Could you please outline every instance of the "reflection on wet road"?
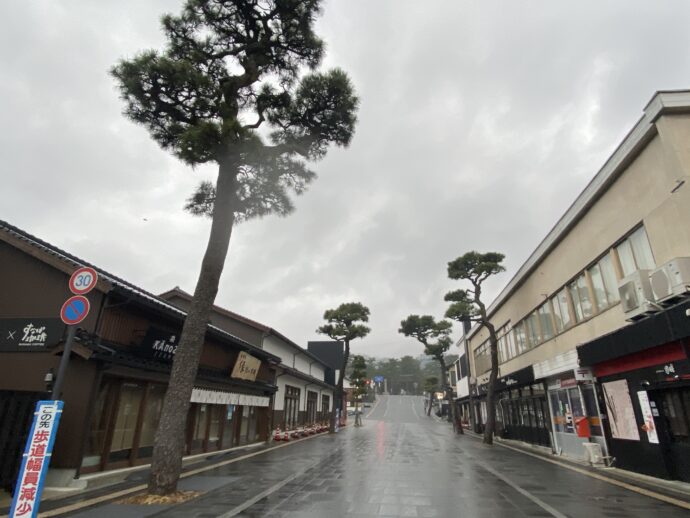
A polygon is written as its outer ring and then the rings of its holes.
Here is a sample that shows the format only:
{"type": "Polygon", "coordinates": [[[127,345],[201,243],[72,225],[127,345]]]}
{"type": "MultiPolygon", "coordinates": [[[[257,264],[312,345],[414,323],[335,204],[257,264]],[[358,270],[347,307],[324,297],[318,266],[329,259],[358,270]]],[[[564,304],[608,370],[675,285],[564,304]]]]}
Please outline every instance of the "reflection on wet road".
{"type": "MultiPolygon", "coordinates": [[[[221,481],[203,496],[191,502],[142,516],[181,517],[243,516],[248,517],[362,517],[367,516],[501,518],[527,517],[584,518],[606,517],[655,518],[687,516],[687,511],[530,456],[498,446],[488,447],[469,435],[456,436],[449,425],[424,415],[423,398],[411,396],[384,396],[365,414],[364,427],[358,428],[349,426],[336,435],[321,436],[208,471],[199,479],[210,487],[213,481],[221,481]]],[[[93,512],[79,515],[106,518],[104,513],[93,512]]]]}

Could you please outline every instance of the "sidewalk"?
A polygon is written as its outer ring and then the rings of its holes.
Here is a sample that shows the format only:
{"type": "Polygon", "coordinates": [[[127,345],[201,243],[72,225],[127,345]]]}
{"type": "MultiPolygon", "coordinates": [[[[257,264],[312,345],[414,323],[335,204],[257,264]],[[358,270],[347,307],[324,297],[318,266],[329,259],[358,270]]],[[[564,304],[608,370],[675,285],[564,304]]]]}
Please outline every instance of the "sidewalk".
{"type": "MultiPolygon", "coordinates": [[[[95,505],[124,498],[145,490],[150,473],[150,465],[98,473],[81,477],[89,483],[84,489],[63,489],[46,488],[42,497],[40,516],[57,516],[69,513],[95,505]]],[[[266,443],[253,444],[234,448],[226,452],[201,454],[187,459],[183,468],[179,486],[181,490],[207,491],[216,488],[204,483],[203,473],[213,469],[282,448],[286,448],[320,437],[329,436],[326,432],[299,439],[293,439],[289,442],[276,442],[272,440],[266,443]]],[[[12,501],[8,493],[2,493],[0,501],[0,518],[6,518],[12,501]]],[[[125,512],[121,517],[140,516],[136,513],[125,512]]],[[[142,507],[140,506],[118,506],[122,511],[127,507],[142,507]]],[[[145,510],[151,511],[153,506],[146,506],[145,510]]]]}

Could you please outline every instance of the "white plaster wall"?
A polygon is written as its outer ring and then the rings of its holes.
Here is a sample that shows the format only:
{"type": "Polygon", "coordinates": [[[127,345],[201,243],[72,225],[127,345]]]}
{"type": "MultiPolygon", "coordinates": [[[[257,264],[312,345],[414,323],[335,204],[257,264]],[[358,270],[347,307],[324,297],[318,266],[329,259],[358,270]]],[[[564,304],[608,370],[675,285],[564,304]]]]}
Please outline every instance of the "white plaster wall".
{"type": "MultiPolygon", "coordinates": [[[[550,252],[510,298],[491,317],[497,328],[510,321],[512,326],[545,301],[544,294],[553,295],[562,287],[639,223],[644,222],[656,264],[660,265],[674,257],[690,255],[690,151],[690,115],[665,115],[655,122],[658,133],[634,159],[610,187],[600,197],[554,249],[550,252]],[[676,189],[679,180],[686,180],[685,184],[676,189]]],[[[502,376],[525,367],[574,350],[577,346],[628,324],[619,303],[573,327],[556,337],[502,364],[500,370],[502,376]]],[[[488,338],[487,330],[483,329],[469,339],[471,352],[488,338]]],[[[469,354],[473,374],[477,376],[474,363],[474,354],[469,354]]]]}
{"type": "Polygon", "coordinates": [[[311,367],[311,375],[315,378],[321,380],[319,381],[324,381],[325,379],[325,369],[320,364],[314,363],[313,363],[311,367]]]}

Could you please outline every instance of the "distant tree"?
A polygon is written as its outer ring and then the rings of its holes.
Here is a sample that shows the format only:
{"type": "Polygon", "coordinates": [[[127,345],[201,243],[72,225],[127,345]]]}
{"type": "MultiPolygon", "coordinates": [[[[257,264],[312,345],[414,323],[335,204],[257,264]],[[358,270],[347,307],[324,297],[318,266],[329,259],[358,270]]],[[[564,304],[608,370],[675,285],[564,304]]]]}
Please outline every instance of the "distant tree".
{"type": "Polygon", "coordinates": [[[187,413],[210,312],[217,293],[234,222],[271,214],[287,215],[294,209],[288,192],[302,193],[315,176],[307,163],[324,157],[330,144],[348,146],[353,134],[358,102],[346,73],[339,69],[305,74],[305,69],[315,70],[324,55],[324,44],[313,31],[314,21],[320,10],[320,0],[187,0],[179,16],[165,15],[161,23],[167,42],[163,51],[148,50],[120,62],[112,70],[126,105],[125,116],[146,127],[156,143],[190,166],[214,162],[218,167],[217,182],[202,182],[185,207],[193,214],[212,217],[210,235],[191,305],[180,338],[154,443],[149,493],[160,495],[175,492],[181,468],[187,413]]]}
{"type": "MultiPolygon", "coordinates": [[[[368,308],[359,302],[342,303],[338,308],[326,310],[324,314],[324,318],[328,323],[317,328],[317,332],[328,336],[334,340],[344,342],[344,356],[342,365],[339,371],[337,386],[337,395],[340,399],[340,405],[342,405],[343,397],[343,382],[350,354],[350,342],[355,339],[359,338],[363,338],[370,332],[370,328],[362,324],[368,321],[370,312],[368,308]]],[[[335,432],[336,409],[336,405],[334,405],[331,421],[331,433],[335,432]]]]}
{"type": "Polygon", "coordinates": [[[367,380],[367,365],[363,356],[355,355],[352,360],[352,371],[350,377],[350,382],[353,390],[352,391],[355,402],[355,426],[362,426],[359,404],[362,400],[362,397],[367,394],[368,389],[367,380]]]}
{"type": "Polygon", "coordinates": [[[468,281],[472,288],[455,290],[446,294],[445,300],[452,303],[444,315],[448,318],[459,321],[467,320],[477,323],[488,330],[490,347],[491,365],[487,394],[487,419],[484,432],[483,443],[492,444],[495,430],[496,413],[495,402],[495,387],[498,374],[498,342],[495,326],[489,319],[485,305],[481,299],[483,283],[491,276],[506,271],[500,263],[504,260],[504,255],[496,252],[482,253],[471,251],[448,263],[448,275],[450,279],[468,281]]]}
{"type": "Polygon", "coordinates": [[[450,336],[452,323],[446,320],[435,321],[434,317],[429,315],[411,315],[401,322],[399,332],[409,337],[413,337],[424,345],[424,353],[432,357],[438,362],[441,372],[440,380],[444,392],[449,402],[449,420],[454,421],[454,403],[452,400],[452,392],[447,380],[447,365],[444,355],[452,344],[450,336]]]}
{"type": "Polygon", "coordinates": [[[429,398],[428,403],[426,408],[428,417],[430,415],[433,402],[434,393],[438,390],[438,377],[431,376],[424,379],[423,390],[429,394],[429,398]]]}

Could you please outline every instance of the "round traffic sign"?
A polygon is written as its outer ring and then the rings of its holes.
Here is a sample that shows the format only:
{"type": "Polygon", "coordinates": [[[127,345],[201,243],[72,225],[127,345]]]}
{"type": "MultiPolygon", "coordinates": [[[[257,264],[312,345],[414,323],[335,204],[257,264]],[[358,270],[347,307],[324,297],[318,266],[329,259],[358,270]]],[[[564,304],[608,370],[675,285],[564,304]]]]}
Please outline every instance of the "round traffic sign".
{"type": "Polygon", "coordinates": [[[98,278],[98,274],[93,268],[87,267],[81,267],[73,273],[69,281],[69,290],[76,295],[83,295],[91,291],[95,286],[98,278]]]}
{"type": "Polygon", "coordinates": [[[60,316],[63,322],[68,325],[74,325],[79,323],[85,319],[89,312],[90,308],[90,304],[88,299],[81,295],[76,295],[69,298],[63,305],[60,312],[60,316]]]}

